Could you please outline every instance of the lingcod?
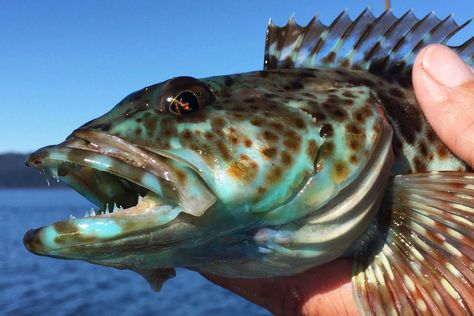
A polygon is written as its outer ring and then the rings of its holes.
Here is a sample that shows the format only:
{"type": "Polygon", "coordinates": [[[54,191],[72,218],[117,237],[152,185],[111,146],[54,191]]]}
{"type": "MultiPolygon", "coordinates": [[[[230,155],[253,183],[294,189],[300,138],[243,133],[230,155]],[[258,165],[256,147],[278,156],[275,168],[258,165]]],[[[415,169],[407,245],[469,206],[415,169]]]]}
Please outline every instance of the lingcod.
{"type": "MultiPolygon", "coordinates": [[[[341,257],[354,257],[353,281],[354,296],[362,313],[375,315],[448,314],[474,314],[474,172],[442,143],[423,115],[415,98],[410,78],[414,58],[421,48],[432,43],[445,43],[466,24],[458,25],[451,16],[441,20],[431,13],[419,20],[410,10],[398,19],[389,10],[377,17],[367,9],[353,21],[345,11],[328,26],[315,17],[304,27],[292,19],[282,28],[270,23],[267,30],[263,70],[201,79],[185,76],[173,78],[132,93],[103,115],[77,128],[60,144],[42,148],[30,155],[26,164],[67,184],[97,206],[81,218],[70,218],[25,233],[24,244],[32,253],[59,258],[84,260],[96,264],[139,272],[157,291],[167,278],[174,276],[176,267],[232,278],[266,278],[297,274],[341,257]]],[[[474,38],[452,48],[471,67],[474,62],[474,38]]]]}

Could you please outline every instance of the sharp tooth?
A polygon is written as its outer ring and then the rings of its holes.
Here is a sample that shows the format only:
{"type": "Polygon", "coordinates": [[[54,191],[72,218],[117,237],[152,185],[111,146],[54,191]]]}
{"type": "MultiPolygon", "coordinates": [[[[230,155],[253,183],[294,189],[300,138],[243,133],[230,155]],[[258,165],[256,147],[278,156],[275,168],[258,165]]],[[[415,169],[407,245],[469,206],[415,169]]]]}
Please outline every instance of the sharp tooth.
{"type": "Polygon", "coordinates": [[[113,212],[115,212],[119,211],[119,209],[117,205],[116,204],[115,202],[113,205],[113,212]]]}
{"type": "Polygon", "coordinates": [[[109,207],[108,202],[106,205],[105,214],[109,214],[109,207]]]}
{"type": "Polygon", "coordinates": [[[76,217],[71,214],[69,218],[70,218],[70,220],[76,219],[76,217]]]}
{"type": "Polygon", "coordinates": [[[90,212],[90,216],[96,216],[96,213],[94,209],[92,208],[90,212]]]}
{"type": "Polygon", "coordinates": [[[143,201],[143,197],[140,195],[138,195],[138,203],[142,203],[143,201]]]}
{"type": "Polygon", "coordinates": [[[47,184],[48,188],[50,185],[49,176],[46,174],[44,174],[45,180],[47,184]]]}

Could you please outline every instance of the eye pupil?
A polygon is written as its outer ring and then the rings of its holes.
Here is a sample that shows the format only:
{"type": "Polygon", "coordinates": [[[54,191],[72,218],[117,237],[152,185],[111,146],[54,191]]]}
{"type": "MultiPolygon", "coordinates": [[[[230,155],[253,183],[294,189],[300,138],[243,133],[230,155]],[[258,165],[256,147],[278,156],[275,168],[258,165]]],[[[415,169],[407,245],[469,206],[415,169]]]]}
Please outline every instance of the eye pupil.
{"type": "Polygon", "coordinates": [[[186,91],[179,93],[175,98],[171,98],[170,106],[170,110],[175,113],[178,114],[184,114],[193,112],[198,110],[199,108],[199,101],[197,97],[193,93],[188,91],[186,91]]]}

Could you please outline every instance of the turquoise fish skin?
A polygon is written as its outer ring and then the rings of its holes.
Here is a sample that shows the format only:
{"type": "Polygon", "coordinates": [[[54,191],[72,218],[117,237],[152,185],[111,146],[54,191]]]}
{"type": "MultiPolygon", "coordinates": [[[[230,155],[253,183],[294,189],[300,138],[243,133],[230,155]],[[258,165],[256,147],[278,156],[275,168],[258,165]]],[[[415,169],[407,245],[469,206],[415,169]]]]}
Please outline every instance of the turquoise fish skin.
{"type": "MultiPolygon", "coordinates": [[[[345,61],[332,65],[337,56],[329,54],[319,62],[305,64],[305,68],[293,67],[300,56],[296,49],[292,55],[289,42],[304,46],[305,41],[270,25],[267,37],[266,70],[200,79],[177,77],[132,93],[108,112],[76,129],[62,144],[41,148],[27,159],[27,164],[61,180],[77,190],[99,207],[85,218],[62,221],[26,233],[24,240],[26,247],[34,253],[61,258],[86,260],[98,264],[136,271],[148,279],[154,289],[159,289],[163,280],[174,275],[173,268],[181,267],[228,277],[256,278],[295,274],[343,256],[355,256],[366,250],[373,239],[382,240],[379,209],[385,209],[392,177],[401,174],[447,171],[467,172],[468,166],[453,155],[438,138],[420,111],[410,83],[409,71],[393,71],[381,76],[379,64],[372,64],[372,69],[364,69],[360,63],[351,68],[345,61]],[[274,37],[275,31],[284,38],[274,37]]],[[[304,32],[291,22],[285,28],[295,28],[304,34],[312,34],[311,22],[304,32]]]]}

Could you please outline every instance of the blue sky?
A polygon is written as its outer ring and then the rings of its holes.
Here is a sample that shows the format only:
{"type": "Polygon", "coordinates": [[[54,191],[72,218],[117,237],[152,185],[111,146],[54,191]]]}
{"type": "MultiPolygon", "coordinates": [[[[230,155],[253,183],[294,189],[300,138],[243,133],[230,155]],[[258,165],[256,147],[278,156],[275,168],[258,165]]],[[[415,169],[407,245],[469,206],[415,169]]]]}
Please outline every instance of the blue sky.
{"type": "MultiPolygon", "coordinates": [[[[316,12],[327,25],[346,7],[353,18],[369,5],[378,16],[383,10],[383,1],[347,1],[331,0],[329,5],[323,0],[301,1],[204,1],[59,1],[2,1],[0,19],[0,151],[28,152],[42,146],[60,142],[76,127],[106,111],[128,94],[145,86],[181,75],[200,77],[249,71],[261,69],[266,25],[270,16],[276,24],[283,24],[295,12],[295,19],[301,24],[306,24],[316,12]]],[[[399,16],[411,7],[419,18],[432,10],[442,17],[454,12],[457,21],[462,22],[472,17],[474,0],[404,1],[392,0],[393,12],[399,16]]],[[[474,35],[474,25],[469,25],[462,34],[453,39],[456,44],[474,35]]]]}

